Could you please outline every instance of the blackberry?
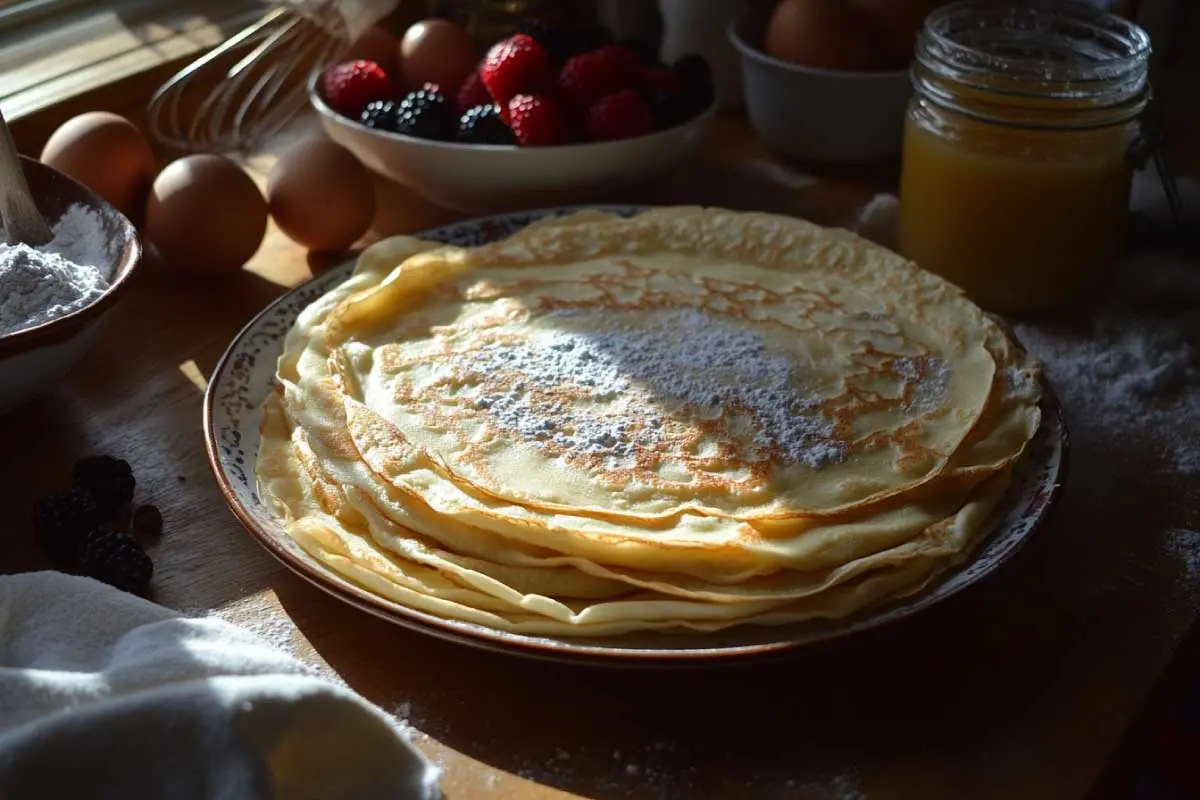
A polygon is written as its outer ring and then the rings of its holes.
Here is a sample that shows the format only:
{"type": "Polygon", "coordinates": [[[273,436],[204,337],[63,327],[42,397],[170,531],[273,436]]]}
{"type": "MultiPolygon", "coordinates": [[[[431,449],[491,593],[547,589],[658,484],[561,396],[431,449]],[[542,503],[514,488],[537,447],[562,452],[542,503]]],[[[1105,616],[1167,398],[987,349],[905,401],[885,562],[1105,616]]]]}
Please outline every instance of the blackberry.
{"type": "Polygon", "coordinates": [[[499,107],[493,104],[477,106],[468,110],[460,119],[457,137],[460,142],[484,144],[511,145],[515,143],[513,132],[501,118],[499,107]]]}
{"type": "Polygon", "coordinates": [[[391,131],[396,130],[396,120],[397,104],[388,100],[379,100],[369,103],[360,115],[359,121],[369,128],[378,130],[391,131]]]}
{"type": "Polygon", "coordinates": [[[715,92],[711,67],[703,56],[692,54],[683,56],[676,61],[672,67],[679,78],[683,88],[683,94],[694,115],[710,107],[715,98],[715,92]]]}
{"type": "Polygon", "coordinates": [[[80,567],[83,573],[88,576],[127,592],[140,593],[148,586],[153,573],[153,563],[132,535],[105,526],[97,528],[87,535],[80,552],[80,567]]]}
{"type": "Polygon", "coordinates": [[[652,89],[642,93],[651,110],[654,120],[655,130],[663,130],[677,126],[691,118],[695,112],[688,100],[680,92],[652,89]]]}
{"type": "Polygon", "coordinates": [[[131,523],[132,532],[136,537],[145,538],[156,538],[162,535],[163,529],[163,518],[159,509],[152,505],[141,505],[133,513],[131,523]]]}
{"type": "Polygon", "coordinates": [[[450,106],[444,95],[435,86],[427,85],[423,88],[410,93],[397,105],[395,129],[399,133],[418,138],[438,140],[451,138],[454,132],[450,106]]]}
{"type": "Polygon", "coordinates": [[[61,560],[70,560],[74,558],[87,534],[96,527],[106,521],[106,512],[91,491],[79,487],[68,491],[53,493],[36,501],[33,510],[33,522],[34,530],[50,553],[61,560]]]}
{"type": "Polygon", "coordinates": [[[130,507],[134,494],[136,483],[131,467],[126,461],[110,456],[101,455],[84,458],[76,461],[72,469],[72,485],[76,488],[86,489],[91,492],[104,510],[109,521],[130,507]]]}

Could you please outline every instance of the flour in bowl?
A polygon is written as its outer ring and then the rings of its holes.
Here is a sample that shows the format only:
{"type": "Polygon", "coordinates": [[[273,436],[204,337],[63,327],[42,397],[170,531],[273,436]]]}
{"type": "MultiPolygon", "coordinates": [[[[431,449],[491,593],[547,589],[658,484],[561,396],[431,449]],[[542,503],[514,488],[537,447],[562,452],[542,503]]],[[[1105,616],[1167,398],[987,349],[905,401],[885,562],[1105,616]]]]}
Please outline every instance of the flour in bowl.
{"type": "Polygon", "coordinates": [[[109,286],[110,241],[103,219],[97,211],[74,203],[53,227],[54,238],[47,244],[35,248],[23,244],[11,246],[0,243],[0,337],[42,324],[82,309],[99,298],[109,286]]]}

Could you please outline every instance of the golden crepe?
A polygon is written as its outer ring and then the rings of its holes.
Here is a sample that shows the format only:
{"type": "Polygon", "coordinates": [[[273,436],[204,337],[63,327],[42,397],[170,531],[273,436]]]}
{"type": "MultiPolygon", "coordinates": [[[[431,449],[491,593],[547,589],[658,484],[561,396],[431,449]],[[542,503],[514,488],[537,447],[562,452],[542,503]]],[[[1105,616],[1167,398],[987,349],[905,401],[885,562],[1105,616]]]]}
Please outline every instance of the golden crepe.
{"type": "Polygon", "coordinates": [[[277,369],[278,390],[266,403],[257,471],[259,491],[306,552],[342,576],[401,605],[518,634],[596,636],[651,629],[715,630],[739,623],[775,624],[838,616],[918,591],[942,571],[968,558],[1007,487],[1012,467],[1039,425],[1039,367],[955,287],[860,237],[784,217],[695,208],[669,208],[624,218],[591,211],[539,222],[502,241],[475,248],[448,247],[410,237],[387,239],[364,252],[352,277],[305,309],[290,332],[277,369]]]}

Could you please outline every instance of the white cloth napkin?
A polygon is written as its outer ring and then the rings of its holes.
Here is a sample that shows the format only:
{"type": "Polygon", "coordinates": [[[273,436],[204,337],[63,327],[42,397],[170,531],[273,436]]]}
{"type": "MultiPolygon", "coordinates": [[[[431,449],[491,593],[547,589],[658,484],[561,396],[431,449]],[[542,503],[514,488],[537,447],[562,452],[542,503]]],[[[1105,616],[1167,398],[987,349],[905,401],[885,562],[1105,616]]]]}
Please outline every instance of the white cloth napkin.
{"type": "Polygon", "coordinates": [[[305,666],[246,632],[217,619],[192,619],[88,579],[50,572],[0,576],[0,798],[92,798],[208,800],[372,799],[432,800],[438,796],[436,771],[386,715],[350,691],[310,675],[305,666]]]}

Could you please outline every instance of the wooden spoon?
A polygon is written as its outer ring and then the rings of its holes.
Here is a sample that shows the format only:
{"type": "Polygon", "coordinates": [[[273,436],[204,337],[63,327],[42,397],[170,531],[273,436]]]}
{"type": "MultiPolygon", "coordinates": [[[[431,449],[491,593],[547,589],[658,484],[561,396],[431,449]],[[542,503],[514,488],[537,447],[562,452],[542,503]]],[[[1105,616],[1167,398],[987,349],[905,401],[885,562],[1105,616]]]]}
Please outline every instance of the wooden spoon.
{"type": "Polygon", "coordinates": [[[35,247],[45,244],[53,239],[53,233],[42,217],[31,195],[12,136],[1,111],[0,114],[0,218],[3,222],[7,245],[24,244],[35,247]]]}

